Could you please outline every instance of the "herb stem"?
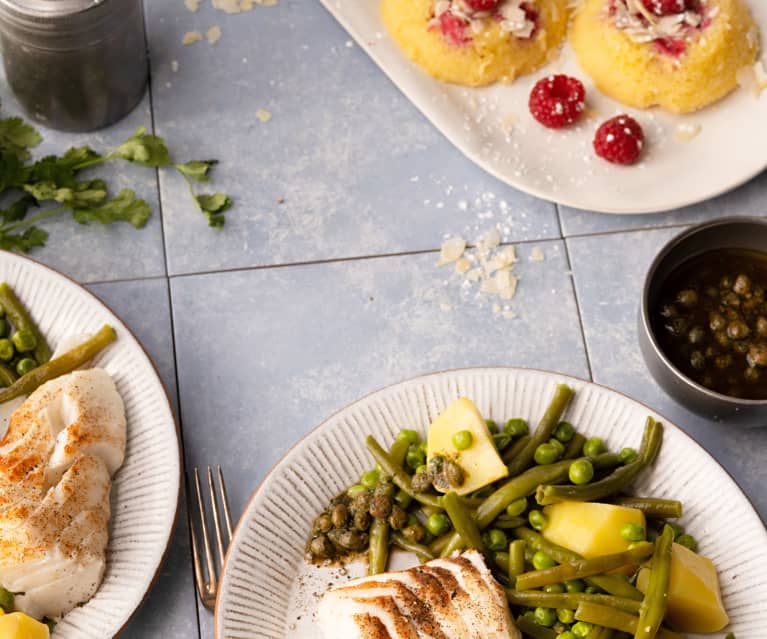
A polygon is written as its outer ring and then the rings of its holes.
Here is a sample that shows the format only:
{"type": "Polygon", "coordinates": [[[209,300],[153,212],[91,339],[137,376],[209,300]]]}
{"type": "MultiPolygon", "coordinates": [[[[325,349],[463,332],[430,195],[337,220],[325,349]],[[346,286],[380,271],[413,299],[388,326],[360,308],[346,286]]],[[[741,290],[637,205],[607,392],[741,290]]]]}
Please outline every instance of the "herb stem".
{"type": "Polygon", "coordinates": [[[7,226],[0,226],[0,232],[5,233],[10,232],[23,227],[32,225],[45,219],[52,217],[65,211],[69,210],[70,206],[64,205],[63,206],[55,207],[30,218],[28,218],[7,226]]]}

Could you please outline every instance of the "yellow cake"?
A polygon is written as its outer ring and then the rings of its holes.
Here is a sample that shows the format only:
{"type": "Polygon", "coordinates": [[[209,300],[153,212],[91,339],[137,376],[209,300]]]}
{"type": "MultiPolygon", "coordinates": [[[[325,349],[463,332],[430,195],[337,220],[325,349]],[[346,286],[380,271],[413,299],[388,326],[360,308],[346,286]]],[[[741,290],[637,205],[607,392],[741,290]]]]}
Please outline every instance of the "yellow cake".
{"type": "Polygon", "coordinates": [[[471,86],[480,86],[499,81],[510,82],[520,75],[532,72],[553,56],[564,37],[568,23],[567,0],[382,0],[380,7],[383,22],[392,37],[409,58],[434,77],[444,81],[471,86]],[[484,7],[489,9],[477,11],[475,7],[484,7]]]}
{"type": "Polygon", "coordinates": [[[685,9],[675,14],[659,16],[648,10],[641,0],[585,0],[574,17],[570,33],[570,40],[580,65],[602,92],[629,106],[645,108],[658,105],[676,113],[692,112],[720,99],[736,88],[738,71],[754,63],[759,50],[758,30],[743,0],[679,0],[685,9]]]}

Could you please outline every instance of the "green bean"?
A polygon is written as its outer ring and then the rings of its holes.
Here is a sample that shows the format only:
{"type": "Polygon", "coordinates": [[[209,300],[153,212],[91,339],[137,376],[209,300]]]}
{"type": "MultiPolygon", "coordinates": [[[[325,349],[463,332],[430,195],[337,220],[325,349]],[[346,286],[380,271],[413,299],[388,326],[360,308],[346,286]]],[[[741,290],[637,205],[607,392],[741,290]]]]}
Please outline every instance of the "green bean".
{"type": "Polygon", "coordinates": [[[486,555],[490,555],[483,543],[479,527],[474,519],[470,514],[463,506],[458,495],[452,491],[446,494],[443,499],[444,507],[456,532],[460,537],[462,542],[465,546],[479,550],[486,555]]]}
{"type": "Polygon", "coordinates": [[[600,626],[594,626],[586,637],[586,639],[613,639],[614,633],[613,629],[600,626]]]}
{"type": "Polygon", "coordinates": [[[443,550],[450,542],[453,537],[453,531],[439,537],[433,541],[429,545],[429,549],[431,553],[435,556],[440,556],[443,550]]]}
{"type": "Polygon", "coordinates": [[[683,508],[682,503],[678,501],[657,498],[641,497],[618,497],[611,500],[614,504],[637,509],[642,511],[646,516],[662,518],[678,518],[682,516],[683,508]]]}
{"type": "MultiPolygon", "coordinates": [[[[566,477],[571,462],[567,460],[544,466],[537,466],[530,469],[518,476],[508,480],[489,496],[478,508],[476,512],[476,520],[479,528],[483,529],[490,525],[506,508],[509,504],[519,498],[532,494],[542,482],[553,481],[558,481],[566,477]]],[[[442,558],[448,556],[461,547],[460,538],[456,533],[441,554],[442,558]]]]}
{"type": "Polygon", "coordinates": [[[388,559],[389,531],[389,526],[386,519],[374,519],[369,530],[369,553],[368,575],[374,575],[385,572],[388,559]]]}
{"type": "Polygon", "coordinates": [[[581,456],[586,439],[584,435],[576,432],[568,444],[563,455],[563,459],[572,459],[581,456]]]}
{"type": "MultiPolygon", "coordinates": [[[[545,552],[560,563],[576,560],[582,558],[578,554],[548,541],[540,534],[526,527],[521,527],[513,530],[517,538],[525,540],[528,547],[536,551],[541,550],[545,552]]],[[[643,599],[643,594],[633,586],[618,575],[601,575],[590,577],[585,580],[590,584],[598,587],[612,595],[640,601],[643,599]]]]}
{"type": "Polygon", "coordinates": [[[648,416],[639,456],[636,461],[618,468],[606,478],[593,483],[575,486],[565,485],[540,485],[536,492],[536,499],[540,505],[546,505],[566,500],[587,501],[594,501],[611,495],[620,492],[632,483],[639,473],[654,460],[660,447],[662,436],[662,424],[648,416]]]}
{"type": "Polygon", "coordinates": [[[666,614],[671,563],[672,547],[674,536],[673,529],[665,525],[663,531],[656,541],[652,559],[652,567],[645,596],[639,614],[639,623],[634,635],[634,639],[653,639],[666,614]]]}
{"type": "Polygon", "coordinates": [[[0,384],[5,387],[11,386],[18,378],[18,376],[14,370],[10,367],[4,364],[5,363],[0,363],[0,384]]]}
{"type": "Polygon", "coordinates": [[[563,384],[558,384],[555,389],[554,394],[547,409],[527,444],[509,463],[509,477],[515,477],[532,465],[534,454],[539,445],[549,440],[560,421],[563,414],[574,394],[573,389],[563,384]]]}
{"type": "MultiPolygon", "coordinates": [[[[620,631],[629,633],[635,636],[641,623],[637,616],[605,606],[584,602],[576,610],[575,616],[577,620],[612,628],[620,631]]],[[[650,636],[659,639],[683,639],[683,636],[663,628],[660,628],[650,636]]]]}
{"type": "Polygon", "coordinates": [[[389,455],[391,458],[399,467],[403,467],[410,443],[406,437],[397,437],[390,447],[389,451],[389,455]]]}
{"type": "Polygon", "coordinates": [[[425,545],[409,540],[399,531],[391,531],[391,540],[392,544],[403,550],[414,553],[422,563],[435,559],[435,554],[425,545]]]}
{"type": "Polygon", "coordinates": [[[45,382],[75,370],[90,360],[115,340],[117,336],[113,328],[105,324],[100,330],[85,342],[58,357],[48,361],[25,375],[7,388],[0,390],[0,404],[20,396],[30,394],[45,382]]]}
{"type": "MultiPolygon", "coordinates": [[[[536,591],[522,592],[507,588],[506,592],[509,602],[513,605],[532,607],[541,607],[575,609],[583,602],[593,603],[608,606],[628,613],[635,614],[639,612],[641,602],[635,600],[609,595],[582,593],[578,592],[557,594],[536,591]]],[[[519,540],[511,543],[524,543],[519,540]]]]}
{"type": "Polygon", "coordinates": [[[509,545],[509,564],[508,573],[510,578],[516,578],[516,576],[524,572],[525,568],[525,551],[526,545],[523,540],[514,540],[509,545]]]}
{"type": "Polygon", "coordinates": [[[516,586],[517,590],[527,590],[562,581],[599,575],[624,566],[637,564],[653,552],[653,544],[647,543],[626,551],[607,555],[603,555],[588,559],[581,559],[560,564],[551,568],[526,572],[517,577],[516,586]]]}
{"type": "Polygon", "coordinates": [[[516,528],[525,524],[527,519],[520,517],[510,517],[504,514],[505,515],[501,515],[493,521],[493,526],[502,529],[506,530],[516,528]]]}
{"type": "Polygon", "coordinates": [[[10,287],[5,281],[0,284],[0,305],[4,308],[16,331],[25,330],[29,331],[34,337],[36,344],[33,352],[36,360],[41,365],[49,361],[51,357],[51,350],[42,334],[32,319],[24,306],[10,287]]]}
{"type": "Polygon", "coordinates": [[[521,615],[516,619],[516,624],[518,628],[524,635],[533,639],[557,639],[558,635],[555,630],[540,625],[525,615],[521,615]]]}
{"type": "Polygon", "coordinates": [[[422,493],[417,493],[412,489],[411,478],[403,468],[394,462],[390,455],[381,447],[372,435],[369,435],[366,440],[366,444],[369,451],[384,473],[392,477],[393,483],[413,498],[420,503],[431,506],[441,507],[441,500],[439,496],[422,493]]]}
{"type": "Polygon", "coordinates": [[[528,444],[531,439],[531,435],[525,435],[521,437],[510,446],[505,449],[502,456],[502,460],[507,464],[513,460],[528,444]]]}

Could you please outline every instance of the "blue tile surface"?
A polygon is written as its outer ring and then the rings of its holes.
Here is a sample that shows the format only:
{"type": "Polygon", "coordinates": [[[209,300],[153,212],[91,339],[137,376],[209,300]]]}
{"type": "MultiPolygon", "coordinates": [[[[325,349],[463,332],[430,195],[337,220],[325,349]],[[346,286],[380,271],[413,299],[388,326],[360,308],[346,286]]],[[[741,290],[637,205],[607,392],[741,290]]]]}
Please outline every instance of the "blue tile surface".
{"type": "Polygon", "coordinates": [[[147,4],[150,43],[153,54],[153,95],[157,131],[172,142],[179,158],[215,157],[221,160],[214,186],[227,191],[237,200],[224,232],[215,236],[204,229],[205,222],[189,200],[184,183],[175,176],[161,176],[169,270],[171,274],[438,248],[442,232],[459,230],[487,211],[510,222],[509,240],[559,238],[555,207],[507,187],[470,163],[429,124],[360,50],[317,2],[283,0],[278,6],[230,16],[205,5],[195,14],[181,12],[176,3],[158,2],[147,4]],[[205,29],[220,24],[224,36],[213,47],[204,41],[186,47],[181,44],[185,32],[205,29]],[[255,116],[261,108],[273,113],[266,124],[255,116]]]}
{"type": "Polygon", "coordinates": [[[595,382],[620,390],[651,406],[695,438],[728,470],[751,498],[763,519],[767,518],[767,494],[764,490],[767,480],[767,469],[764,464],[764,451],[767,444],[767,428],[743,430],[716,423],[693,414],[669,398],[650,376],[639,350],[637,338],[637,317],[642,286],[647,268],[661,246],[677,233],[679,229],[657,229],[627,233],[568,239],[588,354],[595,382]]]}

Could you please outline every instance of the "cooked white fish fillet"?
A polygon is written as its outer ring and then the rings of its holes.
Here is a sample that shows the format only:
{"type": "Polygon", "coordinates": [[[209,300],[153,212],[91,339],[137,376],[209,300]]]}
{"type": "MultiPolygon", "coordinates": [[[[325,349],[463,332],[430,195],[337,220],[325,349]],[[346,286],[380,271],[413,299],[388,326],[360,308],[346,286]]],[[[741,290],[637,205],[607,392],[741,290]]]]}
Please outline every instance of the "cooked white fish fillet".
{"type": "Polygon", "coordinates": [[[520,639],[521,635],[512,621],[504,592],[488,570],[479,552],[471,550],[459,555],[437,560],[406,570],[357,579],[328,591],[320,602],[317,619],[324,636],[329,639],[520,639]]]}
{"type": "Polygon", "coordinates": [[[0,585],[11,591],[25,593],[15,598],[17,608],[35,617],[59,617],[93,596],[103,577],[110,513],[111,477],[123,462],[126,442],[126,422],[123,402],[110,375],[100,368],[71,373],[46,383],[31,395],[10,417],[8,430],[0,445],[0,585]]]}

